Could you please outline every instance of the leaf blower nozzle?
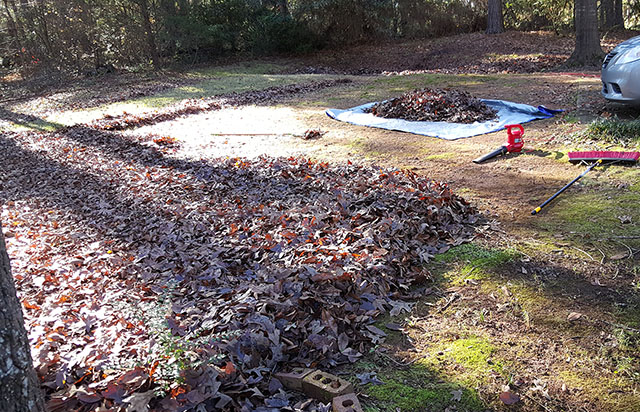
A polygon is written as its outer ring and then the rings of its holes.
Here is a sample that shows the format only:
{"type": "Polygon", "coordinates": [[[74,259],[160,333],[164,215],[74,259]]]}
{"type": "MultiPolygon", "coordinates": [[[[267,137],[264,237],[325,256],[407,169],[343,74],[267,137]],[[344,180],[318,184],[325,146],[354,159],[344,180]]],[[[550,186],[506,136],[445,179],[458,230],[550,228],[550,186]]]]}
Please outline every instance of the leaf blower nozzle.
{"type": "Polygon", "coordinates": [[[501,146],[500,148],[490,153],[484,155],[473,160],[474,163],[479,164],[484,162],[492,158],[497,156],[507,154],[508,150],[507,146],[501,146]]]}
{"type": "Polygon", "coordinates": [[[524,133],[523,127],[519,124],[505,125],[508,135],[508,140],[507,145],[503,146],[496,150],[488,154],[482,156],[473,160],[474,163],[479,164],[492,158],[501,155],[508,153],[517,153],[521,151],[524,145],[522,137],[524,133]]]}

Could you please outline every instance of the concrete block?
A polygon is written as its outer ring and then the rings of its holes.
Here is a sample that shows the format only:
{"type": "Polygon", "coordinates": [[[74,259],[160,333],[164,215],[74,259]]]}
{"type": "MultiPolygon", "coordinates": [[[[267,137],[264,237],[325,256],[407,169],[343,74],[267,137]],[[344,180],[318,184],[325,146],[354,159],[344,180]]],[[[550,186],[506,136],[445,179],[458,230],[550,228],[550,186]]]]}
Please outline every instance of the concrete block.
{"type": "Polygon", "coordinates": [[[291,390],[303,391],[302,384],[304,378],[309,374],[314,371],[313,369],[301,368],[295,368],[289,372],[280,372],[275,374],[274,377],[278,379],[283,385],[285,387],[291,390]]]}
{"type": "Polygon", "coordinates": [[[331,402],[335,397],[353,392],[353,388],[352,384],[345,380],[328,373],[320,371],[315,371],[305,376],[302,382],[302,391],[309,396],[319,400],[325,403],[331,402]]]}
{"type": "Polygon", "coordinates": [[[362,407],[357,397],[353,392],[333,398],[332,405],[333,412],[363,412],[362,407]]]}

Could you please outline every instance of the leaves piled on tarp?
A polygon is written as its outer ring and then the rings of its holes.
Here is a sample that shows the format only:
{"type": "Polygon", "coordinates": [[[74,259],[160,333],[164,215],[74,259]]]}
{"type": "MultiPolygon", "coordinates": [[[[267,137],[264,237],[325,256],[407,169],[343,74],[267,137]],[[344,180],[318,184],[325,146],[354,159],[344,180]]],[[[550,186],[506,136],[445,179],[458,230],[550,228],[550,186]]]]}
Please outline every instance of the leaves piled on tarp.
{"type": "Polygon", "coordinates": [[[34,363],[47,391],[50,411],[108,409],[182,411],[201,405],[201,410],[255,410],[259,407],[286,410],[296,403],[271,377],[274,371],[294,365],[325,367],[357,360],[368,345],[382,341],[385,333],[371,324],[380,313],[402,314],[412,308],[408,300],[430,293],[428,287],[417,285],[429,277],[422,265],[434,255],[473,237],[477,211],[442,183],[430,181],[411,172],[353,165],[331,165],[302,158],[221,159],[210,161],[166,157],[153,142],[140,143],[133,137],[76,126],[57,133],[16,133],[0,136],[0,149],[5,155],[0,167],[0,195],[6,202],[1,210],[14,272],[34,350],[34,363]]]}
{"type": "Polygon", "coordinates": [[[413,121],[441,121],[459,123],[466,123],[481,122],[495,119],[497,114],[495,110],[489,107],[480,100],[463,91],[448,89],[430,89],[426,88],[406,93],[398,97],[380,102],[371,107],[367,111],[379,117],[403,119],[413,121]]]}
{"type": "Polygon", "coordinates": [[[254,90],[243,92],[232,93],[205,99],[186,99],[176,104],[155,111],[138,114],[125,113],[116,116],[107,115],[92,122],[88,126],[96,129],[117,131],[140,126],[151,125],[166,121],[172,120],[178,117],[209,111],[219,110],[225,107],[232,107],[253,104],[266,104],[293,95],[307,93],[351,82],[350,78],[306,83],[281,86],[276,86],[261,90],[254,90]]]}

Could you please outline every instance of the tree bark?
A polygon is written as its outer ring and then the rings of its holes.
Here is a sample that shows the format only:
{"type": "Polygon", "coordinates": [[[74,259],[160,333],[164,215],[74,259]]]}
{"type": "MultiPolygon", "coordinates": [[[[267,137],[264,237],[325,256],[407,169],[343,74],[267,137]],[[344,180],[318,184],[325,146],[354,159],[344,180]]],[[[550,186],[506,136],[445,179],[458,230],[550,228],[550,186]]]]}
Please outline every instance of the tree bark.
{"type": "Polygon", "coordinates": [[[189,9],[190,11],[188,0],[178,0],[178,14],[185,16],[189,14],[189,9]]]}
{"type": "Polygon", "coordinates": [[[623,14],[623,0],[614,0],[614,26],[623,29],[625,28],[625,24],[623,14]]]}
{"type": "Polygon", "coordinates": [[[3,0],[7,22],[7,29],[9,37],[10,37],[17,41],[18,36],[18,32],[16,24],[11,14],[7,0],[3,0]]]}
{"type": "Polygon", "coordinates": [[[283,16],[288,18],[290,15],[288,4],[287,0],[278,0],[277,3],[277,8],[279,13],[283,16]]]}
{"type": "Polygon", "coordinates": [[[33,367],[27,335],[24,325],[21,304],[17,297],[3,235],[0,221],[0,411],[7,412],[44,412],[44,404],[37,377],[33,367]]]}
{"type": "Polygon", "coordinates": [[[164,47],[161,49],[171,58],[173,58],[176,52],[177,46],[176,42],[179,37],[178,30],[175,19],[178,11],[174,0],[161,0],[160,7],[162,14],[162,19],[166,32],[166,37],[164,47]]]}
{"type": "Polygon", "coordinates": [[[487,27],[486,34],[496,34],[504,32],[504,22],[502,8],[502,0],[488,0],[488,10],[487,27]]]}
{"type": "Polygon", "coordinates": [[[603,29],[609,29],[615,26],[614,15],[614,0],[601,0],[600,5],[600,27],[603,29]]]}
{"type": "Polygon", "coordinates": [[[600,7],[600,26],[604,29],[619,28],[624,29],[623,6],[623,0],[601,0],[600,7]]]}
{"type": "Polygon", "coordinates": [[[574,51],[567,64],[584,66],[599,65],[604,54],[600,42],[597,25],[597,0],[575,0],[574,5],[574,19],[576,35],[576,41],[574,51]]]}
{"type": "Polygon", "coordinates": [[[152,63],[155,68],[160,68],[161,64],[152,25],[151,24],[151,17],[149,9],[149,4],[147,0],[137,0],[137,4],[139,5],[141,13],[142,21],[142,28],[144,29],[147,42],[148,50],[150,58],[151,56],[152,63]]]}

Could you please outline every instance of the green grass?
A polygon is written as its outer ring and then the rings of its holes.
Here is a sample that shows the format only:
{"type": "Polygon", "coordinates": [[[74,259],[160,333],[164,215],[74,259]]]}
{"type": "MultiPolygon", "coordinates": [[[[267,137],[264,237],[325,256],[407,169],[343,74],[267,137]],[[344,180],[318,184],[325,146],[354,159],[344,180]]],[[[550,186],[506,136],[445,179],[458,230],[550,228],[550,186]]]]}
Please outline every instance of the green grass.
{"type": "Polygon", "coordinates": [[[640,408],[640,397],[634,392],[627,379],[623,378],[620,373],[613,373],[609,375],[603,375],[599,373],[595,375],[590,375],[580,374],[568,369],[559,371],[558,376],[570,389],[579,388],[581,392],[590,398],[598,399],[602,406],[601,410],[621,412],[637,412],[640,408]]]}
{"type": "MultiPolygon", "coordinates": [[[[479,411],[503,406],[496,399],[500,386],[511,380],[512,374],[523,367],[518,360],[533,357],[534,343],[541,336],[556,336],[565,341],[559,361],[548,367],[552,377],[544,380],[556,384],[565,384],[570,391],[581,391],[586,399],[603,410],[640,411],[640,399],[634,391],[640,379],[640,369],[636,366],[640,335],[624,327],[638,327],[640,312],[636,304],[638,291],[627,291],[623,306],[605,300],[590,303],[593,313],[577,309],[574,299],[591,287],[577,277],[544,278],[530,268],[529,257],[518,252],[521,245],[517,244],[510,248],[491,248],[478,243],[470,243],[453,248],[433,260],[428,269],[435,275],[439,289],[457,285],[460,278],[472,278],[480,274],[485,277],[480,285],[461,293],[471,296],[472,289],[478,292],[479,305],[457,303],[439,315],[430,309],[423,313],[414,310],[413,316],[441,318],[421,339],[414,332],[411,337],[419,340],[420,356],[411,366],[399,368],[374,362],[362,363],[362,371],[377,371],[384,385],[377,386],[367,385],[362,390],[366,394],[365,411],[417,411],[442,410],[456,406],[456,410],[479,411]],[[602,317],[625,326],[613,327],[609,331],[617,344],[591,347],[583,341],[571,341],[571,336],[599,336],[603,325],[592,320],[602,317]],[[516,341],[506,341],[487,330],[483,325],[494,325],[496,321],[527,326],[516,341]],[[568,322],[567,313],[576,310],[586,313],[587,322],[568,322]],[[452,391],[462,391],[462,401],[457,404],[451,402],[452,391]],[[519,260],[530,269],[528,273],[520,273],[520,266],[513,263],[519,260]],[[496,310],[496,305],[508,304],[507,309],[496,310]],[[488,304],[480,296],[491,296],[488,304]],[[461,316],[467,316],[467,321],[460,323],[461,316]]],[[[627,192],[622,198],[628,201],[636,199],[627,192]]],[[[543,241],[538,247],[557,248],[543,241]]],[[[616,200],[609,199],[604,208],[611,207],[616,200]]],[[[576,222],[581,226],[585,222],[580,218],[576,222]]],[[[406,325],[412,331],[411,321],[406,325]]]]}
{"type": "Polygon", "coordinates": [[[640,229],[637,224],[622,224],[618,216],[631,216],[632,222],[640,222],[640,209],[638,205],[640,201],[640,192],[631,190],[626,192],[608,191],[600,191],[596,193],[566,193],[547,209],[540,219],[535,222],[536,226],[550,234],[561,233],[578,244],[590,243],[603,238],[623,235],[636,236],[640,235],[640,229]]]}
{"type": "Polygon", "coordinates": [[[135,114],[168,106],[187,99],[199,99],[232,93],[240,93],[252,90],[259,90],[271,87],[300,83],[306,83],[338,78],[345,76],[304,74],[281,74],[287,66],[283,65],[259,62],[253,62],[220,67],[203,68],[181,74],[185,77],[195,81],[191,85],[172,88],[155,94],[81,110],[68,110],[55,112],[40,121],[24,122],[14,122],[7,127],[11,130],[19,130],[23,128],[45,131],[50,131],[73,124],[90,122],[107,114],[118,115],[124,112],[135,114]]]}
{"type": "Polygon", "coordinates": [[[514,249],[487,249],[475,243],[467,243],[451,249],[444,254],[438,255],[433,259],[440,263],[451,263],[455,261],[467,263],[466,267],[474,267],[484,269],[489,269],[496,268],[517,258],[518,254],[514,249]]]}
{"type": "Polygon", "coordinates": [[[281,86],[298,83],[306,83],[334,78],[338,76],[300,74],[300,75],[260,74],[246,73],[236,73],[231,71],[222,73],[214,77],[207,78],[195,84],[188,86],[175,88],[150,96],[144,97],[131,101],[140,105],[152,108],[162,107],[171,104],[176,103],[185,99],[197,99],[236,92],[237,93],[253,90],[258,90],[276,86],[281,86]]]}
{"type": "Polygon", "coordinates": [[[350,149],[367,157],[374,158],[380,158],[386,154],[379,150],[375,146],[375,142],[369,139],[359,137],[346,144],[350,149]]]}
{"type": "Polygon", "coordinates": [[[25,117],[23,118],[17,118],[14,120],[7,120],[7,126],[0,125],[0,132],[5,131],[14,131],[33,130],[43,132],[51,132],[59,129],[65,126],[64,124],[57,122],[39,118],[35,119],[25,117]]]}
{"type": "Polygon", "coordinates": [[[584,131],[579,134],[580,137],[591,140],[610,143],[621,144],[640,144],[640,120],[621,120],[615,116],[613,117],[595,119],[584,131]]]}
{"type": "Polygon", "coordinates": [[[390,381],[384,385],[373,387],[367,390],[369,396],[376,398],[380,405],[374,410],[397,411],[416,411],[435,410],[433,411],[445,410],[448,406],[457,404],[462,410],[473,411],[481,411],[485,410],[483,404],[474,392],[468,389],[458,389],[454,386],[442,387],[442,386],[429,389],[424,389],[421,384],[419,387],[410,386],[396,381],[390,381]],[[453,393],[458,390],[462,391],[460,402],[453,402],[453,393]]]}
{"type": "Polygon", "coordinates": [[[424,160],[430,160],[434,161],[435,160],[448,160],[454,158],[455,158],[459,155],[457,153],[449,152],[445,152],[447,153],[435,154],[429,155],[424,158],[424,160]]]}
{"type": "Polygon", "coordinates": [[[432,271],[436,277],[442,282],[447,282],[454,286],[464,285],[467,280],[486,280],[492,278],[491,270],[497,269],[506,264],[513,261],[519,256],[518,252],[512,249],[491,249],[485,248],[475,243],[467,243],[451,249],[445,253],[434,257],[434,264],[443,264],[446,266],[434,267],[432,271]]]}
{"type": "Polygon", "coordinates": [[[467,383],[475,383],[479,379],[486,376],[492,372],[503,373],[503,367],[500,361],[490,362],[492,355],[496,349],[486,338],[474,337],[459,339],[454,341],[445,347],[445,355],[465,368],[466,373],[471,376],[471,381],[467,383]]]}
{"type": "Polygon", "coordinates": [[[261,61],[249,61],[226,66],[215,66],[197,69],[189,73],[192,77],[201,77],[205,78],[214,77],[220,77],[238,75],[247,75],[256,74],[260,75],[265,74],[277,74],[283,72],[286,68],[287,65],[261,61]]]}
{"type": "Polygon", "coordinates": [[[429,88],[467,88],[475,85],[479,85],[504,81],[505,77],[493,75],[457,75],[435,74],[417,74],[405,76],[395,76],[381,77],[374,80],[372,84],[367,90],[373,100],[379,100],[388,98],[409,91],[416,89],[429,88]]]}
{"type": "Polygon", "coordinates": [[[451,381],[448,376],[441,374],[432,368],[421,364],[416,364],[406,368],[392,368],[366,361],[362,361],[355,366],[359,370],[369,372],[373,370],[378,370],[378,378],[385,383],[381,385],[367,385],[362,387],[362,391],[368,395],[370,399],[364,405],[365,410],[374,411],[400,411],[404,412],[419,411],[440,411],[455,405],[459,410],[474,411],[485,411],[487,407],[473,388],[451,381]],[[453,400],[456,393],[460,395],[460,401],[453,400]]]}

